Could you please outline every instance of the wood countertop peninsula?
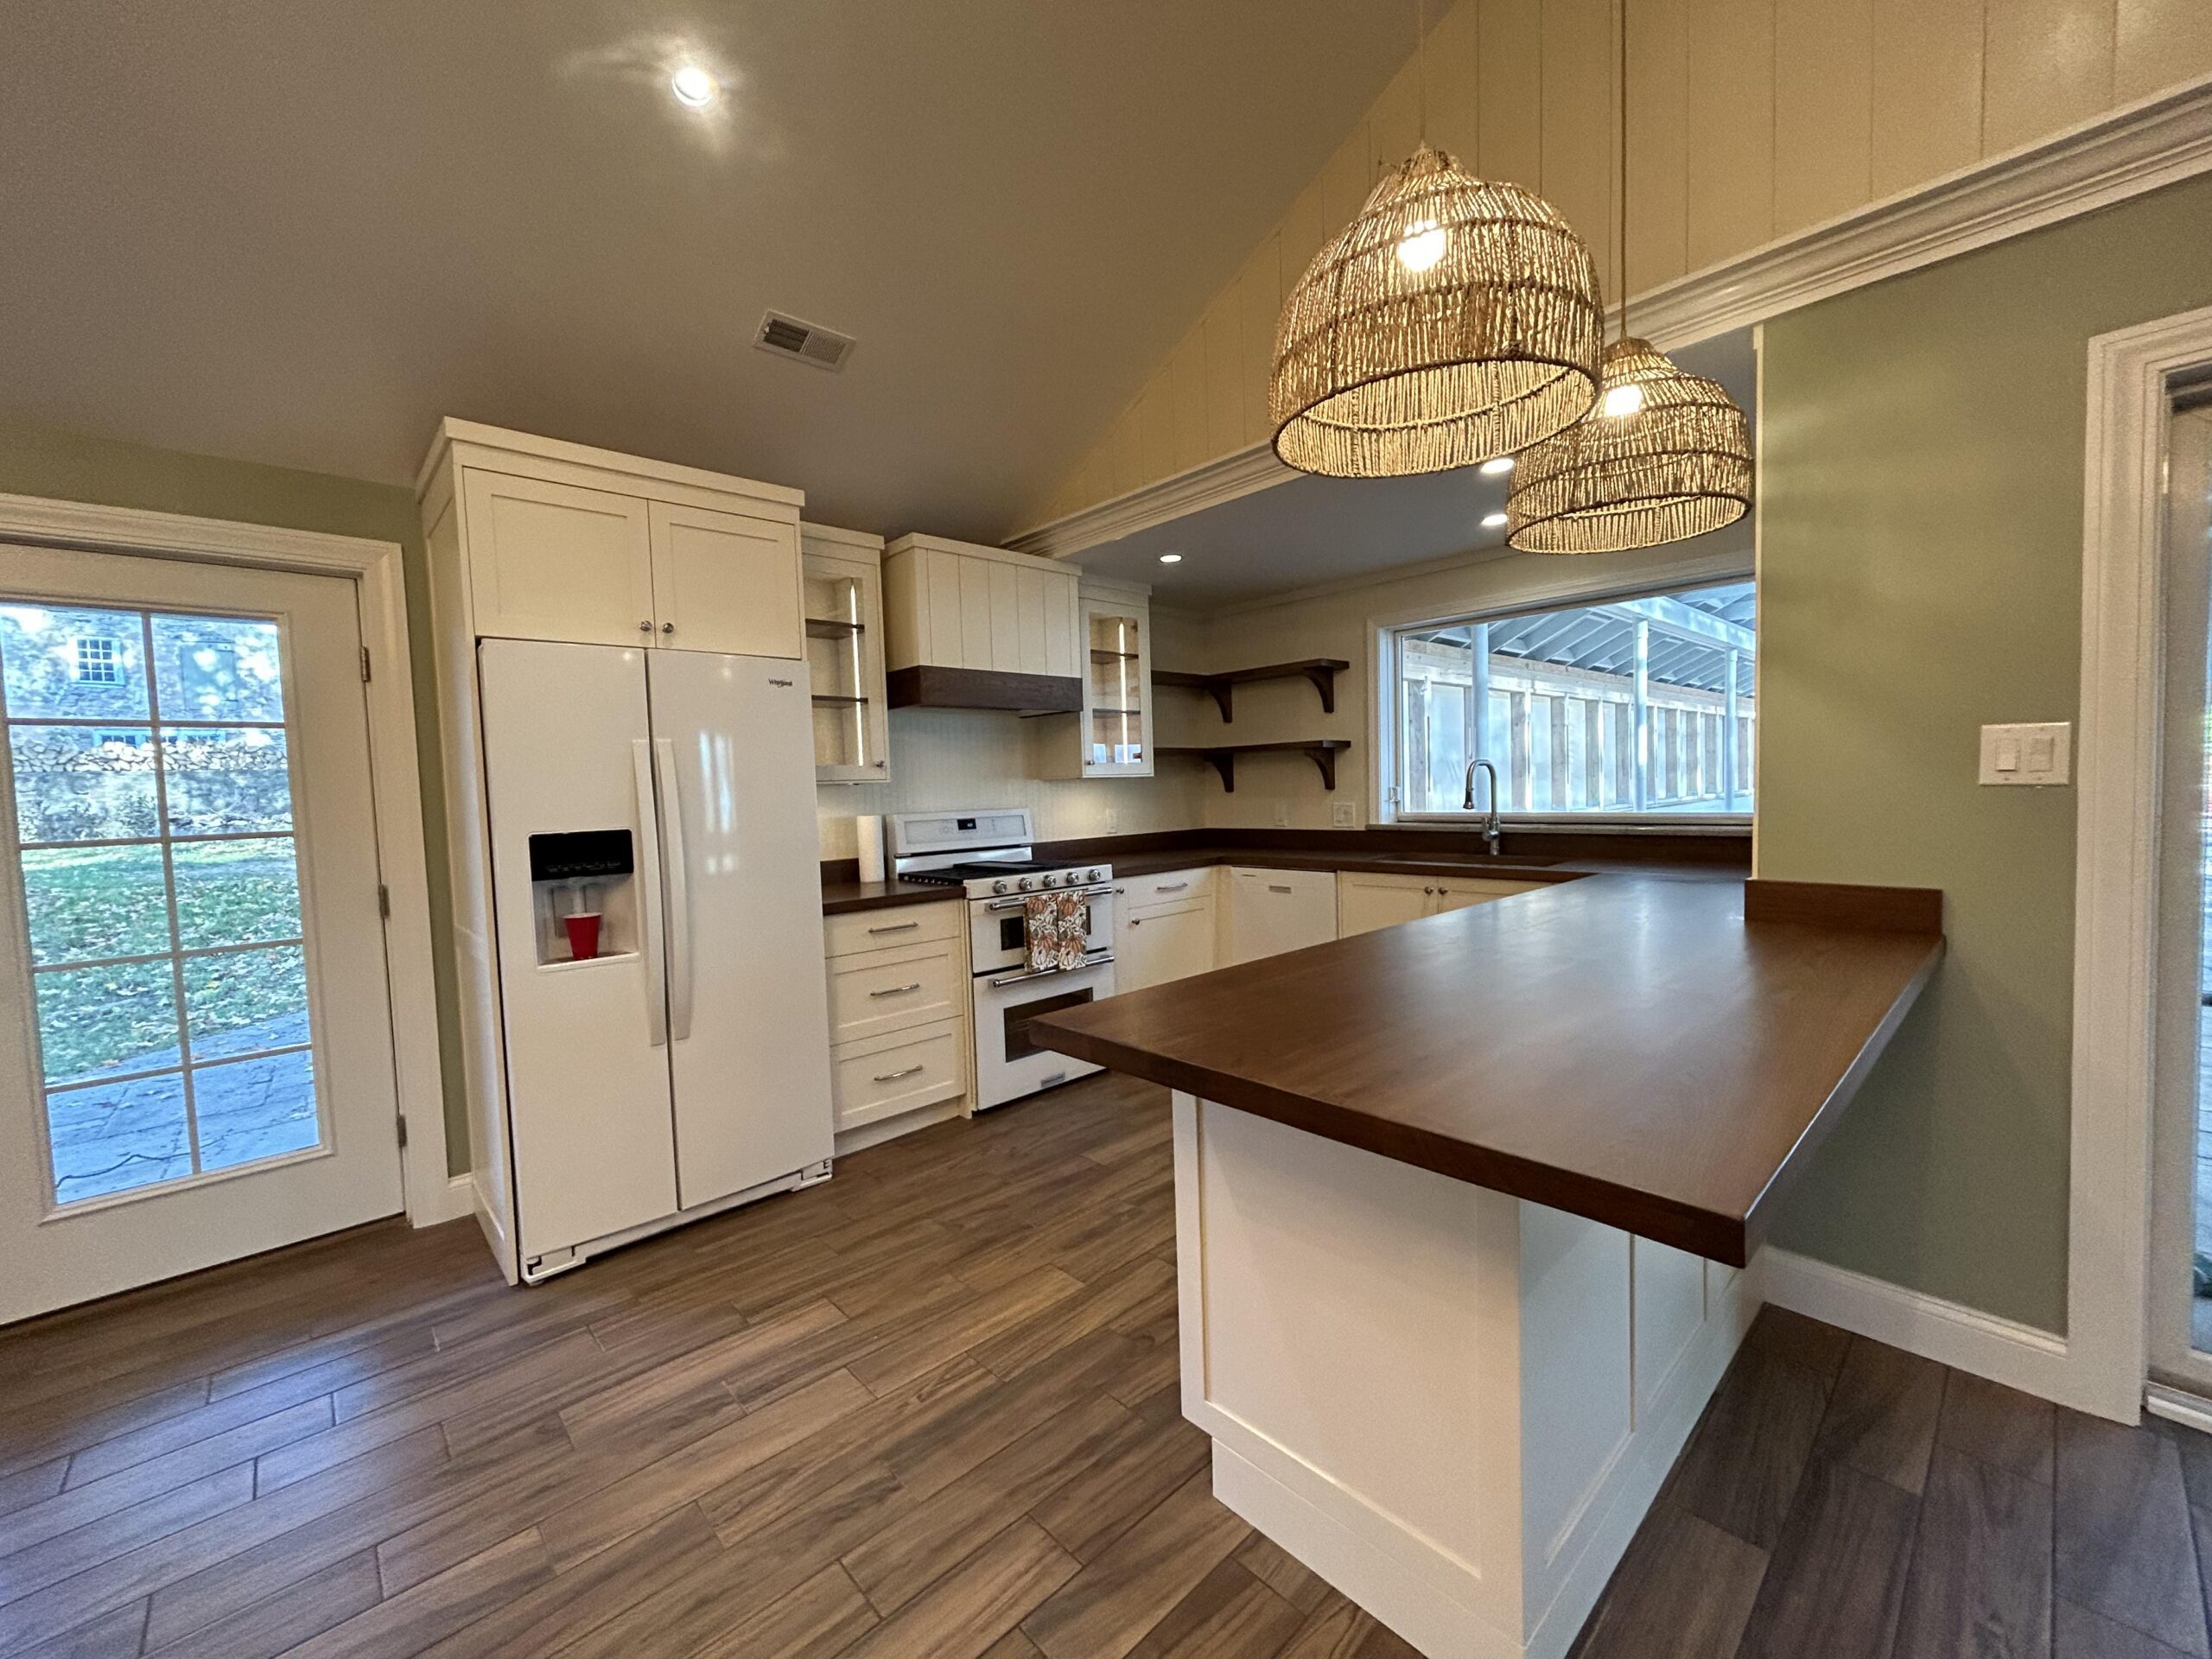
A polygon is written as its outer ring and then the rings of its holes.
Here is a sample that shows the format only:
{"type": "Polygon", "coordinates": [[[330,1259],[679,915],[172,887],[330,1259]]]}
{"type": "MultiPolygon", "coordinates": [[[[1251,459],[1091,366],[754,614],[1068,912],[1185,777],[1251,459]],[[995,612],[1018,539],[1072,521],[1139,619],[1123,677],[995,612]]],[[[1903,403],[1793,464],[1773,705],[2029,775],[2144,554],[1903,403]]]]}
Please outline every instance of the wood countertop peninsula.
{"type": "Polygon", "coordinates": [[[1387,1157],[1598,1221],[1733,1266],[1745,1266],[1763,1236],[1777,1198],[1840,1116],[1942,959],[1941,895],[1935,891],[1718,879],[1621,869],[1580,876],[1555,867],[1545,888],[1041,1016],[1031,1027],[1040,1045],[1387,1157]]]}

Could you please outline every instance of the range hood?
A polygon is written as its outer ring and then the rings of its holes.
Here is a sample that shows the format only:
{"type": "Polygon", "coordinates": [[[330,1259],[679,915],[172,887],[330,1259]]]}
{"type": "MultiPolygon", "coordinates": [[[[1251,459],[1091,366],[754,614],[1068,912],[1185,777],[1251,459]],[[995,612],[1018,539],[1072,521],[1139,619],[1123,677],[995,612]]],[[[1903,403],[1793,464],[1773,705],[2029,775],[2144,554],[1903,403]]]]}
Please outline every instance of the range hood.
{"type": "Polygon", "coordinates": [[[887,674],[887,693],[889,708],[928,707],[1001,710],[1022,714],[1081,713],[1084,685],[1077,677],[963,668],[924,664],[891,671],[887,674]]]}

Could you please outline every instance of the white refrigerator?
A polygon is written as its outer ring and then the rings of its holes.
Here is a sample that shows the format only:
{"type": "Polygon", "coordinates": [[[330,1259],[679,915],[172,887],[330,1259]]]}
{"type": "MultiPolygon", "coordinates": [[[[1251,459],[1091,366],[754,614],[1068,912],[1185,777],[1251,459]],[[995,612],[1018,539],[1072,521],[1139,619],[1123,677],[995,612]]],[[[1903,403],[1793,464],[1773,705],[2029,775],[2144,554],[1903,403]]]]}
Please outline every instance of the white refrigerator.
{"type": "Polygon", "coordinates": [[[537,1280],[683,1216],[824,1177],[832,1147],[827,1004],[820,914],[810,691],[803,663],[684,652],[487,639],[478,648],[507,1110],[523,1276],[537,1280]],[[576,959],[564,918],[588,909],[602,915],[598,954],[576,959]],[[544,880],[569,847],[628,871],[544,880]]]}

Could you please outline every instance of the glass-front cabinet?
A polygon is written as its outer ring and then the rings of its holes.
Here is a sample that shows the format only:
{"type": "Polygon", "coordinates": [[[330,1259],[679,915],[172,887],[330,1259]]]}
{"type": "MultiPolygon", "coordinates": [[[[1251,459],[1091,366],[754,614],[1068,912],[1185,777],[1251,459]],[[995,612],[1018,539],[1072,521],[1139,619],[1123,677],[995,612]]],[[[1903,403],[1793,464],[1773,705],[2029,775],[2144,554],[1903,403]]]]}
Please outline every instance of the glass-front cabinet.
{"type": "Polygon", "coordinates": [[[1142,590],[1085,583],[1080,595],[1080,622],[1085,645],[1084,705],[1080,720],[1080,772],[1083,777],[1152,776],[1154,770],[1150,626],[1147,597],[1142,590]]]}
{"type": "Polygon", "coordinates": [[[881,537],[803,524],[802,535],[805,640],[812,697],[812,716],[817,782],[880,782],[889,776],[880,580],[881,537]]]}

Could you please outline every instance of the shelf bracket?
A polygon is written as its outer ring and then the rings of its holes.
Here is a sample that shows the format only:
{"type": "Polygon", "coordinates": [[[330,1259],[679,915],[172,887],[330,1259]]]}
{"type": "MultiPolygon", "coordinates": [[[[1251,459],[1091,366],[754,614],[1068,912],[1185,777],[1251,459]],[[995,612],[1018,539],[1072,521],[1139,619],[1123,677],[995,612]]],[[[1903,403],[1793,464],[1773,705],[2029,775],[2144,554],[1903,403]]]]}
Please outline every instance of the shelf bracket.
{"type": "Polygon", "coordinates": [[[1333,791],[1336,786],[1336,752],[1329,749],[1315,749],[1306,752],[1318,766],[1325,791],[1333,791]]]}
{"type": "Polygon", "coordinates": [[[1205,681],[1205,687],[1217,704],[1224,723],[1228,724],[1233,721],[1233,683],[1222,680],[1205,681]]]}
{"type": "MultiPolygon", "coordinates": [[[[1317,690],[1324,714],[1334,714],[1335,709],[1334,680],[1336,670],[1326,666],[1315,666],[1304,670],[1305,675],[1317,690]]],[[[1334,771],[1332,764],[1325,771],[1334,771]]]]}
{"type": "MultiPolygon", "coordinates": [[[[1204,759],[1214,766],[1221,779],[1225,793],[1234,793],[1235,753],[1226,751],[1209,751],[1205,753],[1204,759]]],[[[1226,687],[1222,690],[1225,701],[1226,687]]]]}

